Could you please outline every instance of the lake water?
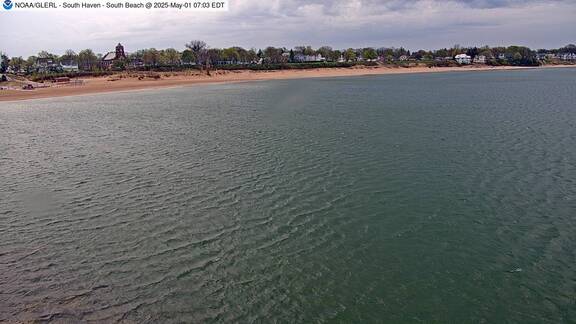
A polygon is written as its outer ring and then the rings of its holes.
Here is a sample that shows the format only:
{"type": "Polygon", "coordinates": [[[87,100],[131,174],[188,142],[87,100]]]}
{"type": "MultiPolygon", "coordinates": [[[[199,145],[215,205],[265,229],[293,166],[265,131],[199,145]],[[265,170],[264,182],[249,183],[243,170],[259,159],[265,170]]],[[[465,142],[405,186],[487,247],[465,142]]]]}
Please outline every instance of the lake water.
{"type": "Polygon", "coordinates": [[[39,320],[54,323],[114,322],[127,323],[567,323],[576,321],[576,69],[449,73],[268,81],[86,96],[0,104],[0,322],[39,320]]]}

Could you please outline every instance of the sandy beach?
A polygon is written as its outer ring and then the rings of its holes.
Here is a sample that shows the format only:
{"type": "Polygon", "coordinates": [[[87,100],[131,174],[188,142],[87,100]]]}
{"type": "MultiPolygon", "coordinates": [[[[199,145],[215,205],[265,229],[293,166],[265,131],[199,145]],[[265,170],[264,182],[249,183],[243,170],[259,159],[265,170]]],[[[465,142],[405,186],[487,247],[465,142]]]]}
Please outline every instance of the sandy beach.
{"type": "Polygon", "coordinates": [[[575,65],[532,67],[519,67],[503,66],[499,67],[479,66],[453,67],[438,67],[434,68],[422,67],[386,67],[382,66],[372,67],[332,68],[301,70],[249,71],[250,70],[234,71],[219,70],[213,71],[208,75],[199,71],[177,72],[161,72],[150,74],[136,73],[121,73],[117,75],[92,78],[82,78],[82,84],[65,84],[53,85],[47,82],[48,87],[31,90],[0,90],[0,101],[12,101],[103,93],[186,86],[201,84],[238,82],[306,78],[356,76],[392,74],[449,72],[466,71],[484,71],[572,67],[576,67],[575,65]]]}

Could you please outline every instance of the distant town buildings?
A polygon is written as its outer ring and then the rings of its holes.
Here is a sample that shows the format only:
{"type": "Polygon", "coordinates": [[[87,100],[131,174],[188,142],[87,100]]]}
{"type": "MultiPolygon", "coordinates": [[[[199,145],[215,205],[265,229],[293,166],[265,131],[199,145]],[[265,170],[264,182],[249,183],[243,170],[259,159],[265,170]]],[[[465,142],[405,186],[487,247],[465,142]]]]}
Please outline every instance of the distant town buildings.
{"type": "Polygon", "coordinates": [[[298,46],[292,49],[281,47],[268,47],[264,50],[252,49],[245,49],[241,47],[192,49],[179,50],[174,48],[160,49],[151,48],[138,50],[132,53],[126,53],[123,45],[119,42],[113,51],[100,56],[89,49],[82,50],[77,54],[72,50],[67,50],[62,57],[42,50],[37,56],[31,56],[27,59],[16,57],[4,59],[4,72],[11,74],[98,72],[104,70],[147,70],[154,69],[171,71],[195,67],[250,68],[247,66],[266,65],[256,69],[279,68],[275,65],[292,64],[315,64],[319,67],[330,66],[349,66],[354,64],[375,65],[389,64],[404,65],[409,62],[411,65],[418,64],[430,66],[452,66],[474,64],[530,66],[545,64],[567,64],[576,63],[576,45],[571,44],[557,49],[541,49],[536,51],[523,46],[495,47],[471,47],[465,48],[458,46],[433,50],[424,50],[412,51],[394,47],[333,49],[327,45],[315,50],[310,46],[298,46]]]}
{"type": "Polygon", "coordinates": [[[79,72],[79,67],[77,63],[72,61],[64,61],[59,63],[53,58],[37,58],[36,62],[34,66],[34,71],[38,73],[61,72],[79,72]]]}
{"type": "Polygon", "coordinates": [[[539,53],[538,52],[537,57],[540,61],[552,61],[556,60],[565,61],[576,61],[576,53],[556,53],[558,54],[552,53],[539,53]]]}

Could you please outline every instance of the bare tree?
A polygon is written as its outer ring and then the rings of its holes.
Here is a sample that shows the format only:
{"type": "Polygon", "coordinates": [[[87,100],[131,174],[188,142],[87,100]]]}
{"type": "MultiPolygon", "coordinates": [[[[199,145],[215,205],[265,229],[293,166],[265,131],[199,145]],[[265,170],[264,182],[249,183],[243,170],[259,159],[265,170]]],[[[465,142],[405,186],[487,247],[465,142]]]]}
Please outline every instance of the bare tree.
{"type": "Polygon", "coordinates": [[[191,50],[194,55],[196,63],[200,64],[205,61],[206,55],[207,44],[203,41],[199,40],[193,40],[188,43],[184,45],[191,50]]]}
{"type": "Polygon", "coordinates": [[[204,41],[198,40],[192,40],[192,41],[186,44],[185,46],[194,52],[198,52],[206,48],[207,46],[207,45],[204,41]]]}
{"type": "Polygon", "coordinates": [[[64,55],[61,56],[61,61],[65,63],[70,64],[74,63],[78,61],[78,55],[71,49],[67,49],[69,50],[66,50],[64,55]]]}

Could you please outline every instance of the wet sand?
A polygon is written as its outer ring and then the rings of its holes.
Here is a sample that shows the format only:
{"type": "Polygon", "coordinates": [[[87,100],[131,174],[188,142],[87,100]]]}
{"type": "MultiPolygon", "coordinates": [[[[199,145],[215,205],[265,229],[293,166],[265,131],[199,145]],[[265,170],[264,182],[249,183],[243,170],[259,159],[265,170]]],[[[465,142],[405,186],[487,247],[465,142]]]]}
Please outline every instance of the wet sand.
{"type": "Polygon", "coordinates": [[[251,71],[247,70],[237,71],[211,71],[210,76],[198,71],[180,72],[164,72],[154,73],[160,78],[142,77],[144,73],[124,73],[113,76],[90,78],[82,78],[84,84],[80,85],[67,84],[31,90],[0,90],[0,101],[14,101],[32,99],[70,96],[114,92],[186,86],[201,84],[236,82],[257,81],[283,79],[353,76],[391,74],[422,73],[466,71],[481,71],[548,68],[561,67],[576,67],[576,65],[569,65],[565,66],[523,67],[504,66],[500,67],[477,66],[455,67],[438,67],[434,68],[422,67],[385,67],[381,66],[373,67],[331,68],[298,70],[251,71]]]}

